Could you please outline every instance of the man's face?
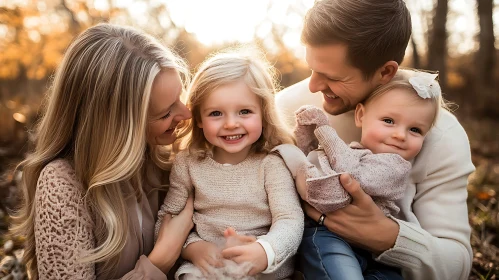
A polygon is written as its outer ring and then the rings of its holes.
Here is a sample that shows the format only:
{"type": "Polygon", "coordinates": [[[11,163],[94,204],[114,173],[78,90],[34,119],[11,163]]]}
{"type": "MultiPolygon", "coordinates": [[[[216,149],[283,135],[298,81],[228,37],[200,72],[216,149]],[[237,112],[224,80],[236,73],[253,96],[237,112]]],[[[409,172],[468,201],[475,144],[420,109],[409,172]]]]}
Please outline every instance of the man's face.
{"type": "Polygon", "coordinates": [[[361,71],[357,68],[351,66],[347,60],[347,46],[339,43],[320,46],[306,46],[306,60],[312,72],[309,83],[309,88],[311,92],[322,92],[323,96],[323,106],[325,111],[333,115],[338,115],[349,111],[355,109],[356,105],[364,100],[379,84],[377,74],[368,80],[364,79],[361,71]]]}

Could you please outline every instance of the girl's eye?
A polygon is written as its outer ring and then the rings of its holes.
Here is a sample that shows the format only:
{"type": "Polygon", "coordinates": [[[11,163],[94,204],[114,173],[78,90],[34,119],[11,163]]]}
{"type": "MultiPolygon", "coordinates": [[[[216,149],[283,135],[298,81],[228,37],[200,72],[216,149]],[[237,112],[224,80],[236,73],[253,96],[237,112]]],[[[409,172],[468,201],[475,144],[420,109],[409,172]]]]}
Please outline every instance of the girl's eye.
{"type": "Polygon", "coordinates": [[[410,131],[415,133],[422,134],[422,131],[418,128],[414,128],[416,127],[412,128],[411,127],[410,131]]]}
{"type": "Polygon", "coordinates": [[[170,118],[171,112],[170,110],[166,115],[163,116],[159,119],[167,119],[169,116],[170,118]]]}
{"type": "Polygon", "coordinates": [[[216,116],[220,116],[223,114],[219,111],[214,111],[210,113],[209,116],[213,116],[218,117],[216,116]]]}
{"type": "Polygon", "coordinates": [[[394,124],[394,121],[392,119],[386,118],[382,120],[384,121],[382,122],[384,122],[388,124],[394,124]]]}
{"type": "Polygon", "coordinates": [[[251,112],[251,111],[247,109],[244,109],[240,111],[240,114],[244,115],[252,113],[251,112]]]}

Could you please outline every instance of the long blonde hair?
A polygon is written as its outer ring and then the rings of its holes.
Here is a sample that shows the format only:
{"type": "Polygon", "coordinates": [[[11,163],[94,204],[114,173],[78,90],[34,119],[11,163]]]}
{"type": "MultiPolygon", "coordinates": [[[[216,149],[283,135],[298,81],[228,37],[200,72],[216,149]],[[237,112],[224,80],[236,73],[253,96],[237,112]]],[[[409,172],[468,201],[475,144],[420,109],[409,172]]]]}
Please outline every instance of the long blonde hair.
{"type": "Polygon", "coordinates": [[[82,262],[103,262],[103,271],[109,271],[119,262],[119,254],[126,244],[129,216],[126,210],[125,198],[134,193],[140,201],[145,162],[147,158],[158,161],[160,157],[157,147],[149,148],[146,142],[147,122],[150,94],[153,81],[161,69],[174,69],[187,80],[189,73],[184,62],[152,37],[136,29],[108,24],[99,24],[84,31],[72,42],[57,70],[44,107],[44,112],[36,128],[34,151],[17,167],[23,170],[21,186],[23,198],[20,210],[14,217],[14,231],[26,236],[24,259],[33,278],[38,279],[34,236],[35,210],[34,201],[38,178],[43,168],[54,159],[64,158],[73,165],[78,179],[82,184],[85,195],[83,201],[96,221],[94,231],[98,246],[81,258],[82,262]]]}
{"type": "Polygon", "coordinates": [[[258,153],[268,152],[277,145],[285,143],[295,143],[292,135],[283,124],[277,112],[274,101],[276,90],[275,68],[271,66],[259,49],[253,46],[240,46],[227,49],[211,55],[199,67],[187,91],[188,95],[187,105],[190,109],[193,116],[181,130],[181,135],[188,134],[181,141],[179,148],[188,148],[190,153],[198,154],[201,158],[212,152],[213,146],[206,140],[202,129],[197,126],[201,118],[200,113],[201,105],[212,91],[219,87],[238,81],[244,81],[251,91],[259,97],[263,116],[262,121],[263,132],[259,139],[253,144],[252,151],[258,153]]]}

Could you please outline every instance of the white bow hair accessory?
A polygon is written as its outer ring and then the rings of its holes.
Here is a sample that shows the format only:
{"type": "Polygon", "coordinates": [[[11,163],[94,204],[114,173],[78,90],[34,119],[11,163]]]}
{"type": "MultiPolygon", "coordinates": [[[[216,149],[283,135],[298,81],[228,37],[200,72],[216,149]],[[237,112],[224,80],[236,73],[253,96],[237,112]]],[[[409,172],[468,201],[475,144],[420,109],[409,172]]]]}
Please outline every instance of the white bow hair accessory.
{"type": "Polygon", "coordinates": [[[431,98],[435,98],[441,95],[441,89],[439,83],[435,80],[439,74],[435,74],[424,72],[417,72],[417,74],[409,79],[409,83],[413,86],[419,96],[424,99],[431,98]]]}

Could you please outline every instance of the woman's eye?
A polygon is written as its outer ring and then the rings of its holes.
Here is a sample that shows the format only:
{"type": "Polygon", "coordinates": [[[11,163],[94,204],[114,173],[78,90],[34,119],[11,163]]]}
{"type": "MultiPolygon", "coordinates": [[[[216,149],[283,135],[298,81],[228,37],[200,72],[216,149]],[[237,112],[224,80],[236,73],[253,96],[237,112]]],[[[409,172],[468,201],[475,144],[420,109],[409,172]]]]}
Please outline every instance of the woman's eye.
{"type": "Polygon", "coordinates": [[[223,114],[219,111],[214,111],[210,113],[209,116],[213,116],[218,117],[216,116],[220,116],[223,114]]]}
{"type": "Polygon", "coordinates": [[[240,111],[240,114],[245,115],[246,114],[250,114],[251,112],[251,111],[247,109],[244,109],[240,111]]]}
{"type": "Polygon", "coordinates": [[[171,112],[170,110],[166,115],[163,116],[159,119],[167,119],[169,116],[170,118],[171,112]]]}
{"type": "Polygon", "coordinates": [[[422,131],[418,128],[411,128],[410,131],[415,133],[422,134],[422,131]]]}
{"type": "Polygon", "coordinates": [[[387,119],[383,119],[384,122],[388,124],[392,124],[395,122],[391,119],[385,118],[387,119]]]}

